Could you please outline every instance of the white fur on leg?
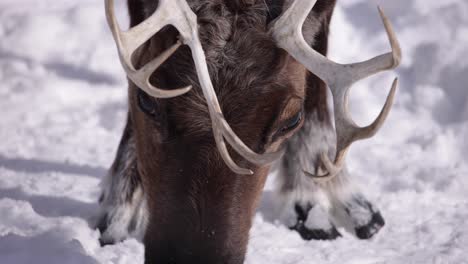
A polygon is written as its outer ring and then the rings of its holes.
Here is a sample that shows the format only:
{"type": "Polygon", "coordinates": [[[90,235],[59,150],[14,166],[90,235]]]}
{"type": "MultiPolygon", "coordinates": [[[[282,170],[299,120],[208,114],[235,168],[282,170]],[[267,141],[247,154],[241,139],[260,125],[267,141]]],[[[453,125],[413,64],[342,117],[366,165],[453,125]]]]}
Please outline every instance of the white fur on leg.
{"type": "Polygon", "coordinates": [[[100,221],[99,226],[102,226],[101,242],[107,244],[116,243],[131,237],[142,240],[145,233],[148,215],[147,210],[146,200],[141,186],[136,187],[131,195],[131,199],[127,200],[125,196],[129,191],[129,187],[126,181],[126,179],[110,173],[102,183],[103,193],[101,204],[100,221]]]}
{"type": "Polygon", "coordinates": [[[366,225],[366,224],[370,223],[374,212],[378,211],[363,195],[359,190],[355,184],[350,181],[348,172],[345,167],[340,174],[328,185],[327,191],[333,202],[333,209],[336,220],[342,225],[348,229],[366,225]]]}
{"type": "MultiPolygon", "coordinates": [[[[131,203],[115,204],[105,207],[101,213],[102,217],[105,217],[107,227],[101,235],[101,241],[105,243],[115,243],[131,237],[141,240],[142,239],[146,228],[147,218],[147,213],[146,202],[144,199],[136,198],[131,203]]],[[[141,192],[140,190],[136,192],[141,192]]]]}
{"type": "Polygon", "coordinates": [[[311,116],[311,120],[306,121],[301,131],[290,140],[285,157],[279,169],[278,188],[278,197],[280,201],[277,204],[281,213],[280,218],[282,222],[289,226],[294,225],[297,220],[297,214],[294,209],[297,204],[310,207],[306,223],[306,227],[328,230],[333,226],[329,219],[329,215],[332,204],[325,189],[317,184],[309,177],[304,174],[302,170],[314,171],[318,164],[318,157],[322,151],[327,151],[334,139],[333,134],[328,127],[324,126],[317,120],[315,116],[311,116]]]}
{"type": "MultiPolygon", "coordinates": [[[[305,224],[309,229],[319,229],[328,230],[332,228],[332,224],[329,220],[329,215],[331,207],[331,203],[326,193],[322,190],[313,182],[305,176],[298,178],[298,185],[293,190],[284,191],[278,190],[277,195],[278,199],[275,201],[276,208],[279,208],[279,220],[288,227],[291,227],[295,225],[297,221],[297,213],[295,210],[296,204],[305,207],[311,207],[305,224]]],[[[283,173],[281,169],[279,173],[283,173]]]]}
{"type": "Polygon", "coordinates": [[[383,227],[385,223],[379,211],[359,190],[356,185],[350,182],[348,171],[345,168],[331,183],[330,188],[327,189],[332,200],[333,206],[333,216],[335,220],[340,226],[344,226],[349,232],[356,234],[356,236],[362,239],[368,239],[374,235],[383,227]]]}

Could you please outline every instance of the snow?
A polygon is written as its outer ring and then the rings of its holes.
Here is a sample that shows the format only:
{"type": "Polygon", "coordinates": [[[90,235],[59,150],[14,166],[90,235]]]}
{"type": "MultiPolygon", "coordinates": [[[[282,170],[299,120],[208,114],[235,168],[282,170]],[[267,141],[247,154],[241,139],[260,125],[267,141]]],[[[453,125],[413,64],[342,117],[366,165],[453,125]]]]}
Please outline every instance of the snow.
{"type": "MultiPolygon", "coordinates": [[[[368,241],[358,240],[347,233],[337,241],[304,241],[295,233],[267,217],[268,213],[262,209],[256,214],[247,256],[247,263],[468,263],[468,224],[468,166],[465,161],[468,154],[468,68],[468,2],[459,0],[391,0],[383,1],[349,0],[340,2],[333,19],[330,56],[341,63],[362,60],[390,49],[375,6],[380,3],[394,24],[403,48],[404,58],[402,66],[393,73],[385,73],[355,85],[351,93],[351,109],[356,122],[363,125],[372,121],[380,110],[393,78],[399,75],[400,85],[394,109],[385,125],[374,139],[353,144],[348,162],[355,181],[361,184],[365,193],[378,203],[388,224],[376,237],[368,241]]],[[[0,263],[142,263],[144,249],[140,242],[132,240],[101,248],[98,242],[99,232],[89,226],[97,210],[98,184],[113,158],[124,123],[126,102],[125,77],[118,62],[117,55],[103,16],[103,1],[40,0],[1,0],[0,7],[0,143],[0,263]]],[[[268,182],[261,208],[269,208],[274,179],[273,175],[268,182]]],[[[124,18],[123,1],[119,1],[120,16],[124,18]]]]}

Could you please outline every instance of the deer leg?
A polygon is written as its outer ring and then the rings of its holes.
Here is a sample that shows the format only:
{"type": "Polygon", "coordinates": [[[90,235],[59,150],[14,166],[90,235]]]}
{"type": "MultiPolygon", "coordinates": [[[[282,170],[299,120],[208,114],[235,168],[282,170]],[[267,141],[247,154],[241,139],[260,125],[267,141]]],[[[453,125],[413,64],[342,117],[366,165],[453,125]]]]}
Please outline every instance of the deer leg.
{"type": "Polygon", "coordinates": [[[304,126],[288,143],[286,152],[281,162],[278,173],[278,177],[279,183],[277,191],[280,213],[280,220],[290,228],[297,231],[303,239],[331,240],[341,236],[337,230],[335,224],[330,216],[332,212],[332,201],[329,196],[327,190],[318,185],[310,178],[304,175],[302,164],[307,163],[310,167],[310,160],[313,163],[318,162],[318,158],[324,141],[327,134],[323,132],[321,128],[315,126],[317,122],[312,122],[308,116],[304,126]]]}
{"type": "Polygon", "coordinates": [[[332,213],[334,221],[356,235],[359,239],[368,239],[374,236],[385,224],[385,222],[377,207],[368,200],[350,180],[350,176],[346,168],[344,168],[337,177],[338,178],[331,181],[326,188],[333,205],[332,213]]]}
{"type": "Polygon", "coordinates": [[[100,241],[102,245],[117,243],[129,237],[135,237],[141,239],[143,235],[146,223],[146,203],[144,198],[142,184],[137,169],[135,146],[131,125],[131,120],[128,119],[125,129],[118,148],[117,154],[113,163],[106,176],[101,183],[102,191],[99,201],[100,205],[100,211],[97,226],[101,233],[100,241]]]}
{"type": "Polygon", "coordinates": [[[318,172],[320,165],[320,152],[333,149],[335,141],[334,130],[330,125],[322,121],[316,111],[309,114],[303,128],[288,142],[287,151],[281,163],[279,171],[279,183],[278,194],[281,199],[281,214],[280,219],[291,228],[297,231],[305,239],[334,239],[341,236],[335,227],[342,226],[362,239],[370,238],[379,231],[384,224],[384,221],[378,210],[359,190],[352,182],[346,168],[334,179],[326,184],[318,183],[303,173],[304,170],[318,172]]]}

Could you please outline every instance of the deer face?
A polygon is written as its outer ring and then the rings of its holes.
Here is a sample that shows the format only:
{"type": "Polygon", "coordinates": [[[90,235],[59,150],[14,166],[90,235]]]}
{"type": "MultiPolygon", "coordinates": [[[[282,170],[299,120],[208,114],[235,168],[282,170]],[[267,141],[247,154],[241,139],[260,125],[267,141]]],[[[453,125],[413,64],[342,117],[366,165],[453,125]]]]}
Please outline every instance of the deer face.
{"type": "MultiPolygon", "coordinates": [[[[224,258],[243,256],[255,207],[270,166],[252,164],[232,149],[228,149],[235,164],[253,171],[252,175],[238,174],[228,167],[221,156],[213,136],[211,119],[206,101],[198,84],[194,65],[190,63],[190,49],[181,47],[153,76],[151,80],[156,86],[168,89],[192,85],[192,91],[179,97],[168,99],[155,99],[133,84],[130,90],[130,110],[137,142],[138,168],[143,179],[151,216],[147,238],[155,258],[164,258],[163,251],[172,256],[180,254],[170,250],[162,250],[171,238],[177,247],[189,248],[201,256],[211,256],[214,249],[224,258]]],[[[306,69],[285,52],[277,47],[265,28],[239,20],[230,33],[216,32],[218,36],[225,34],[224,39],[213,40],[209,32],[216,31],[215,27],[201,27],[200,32],[201,39],[207,52],[207,60],[218,100],[225,118],[239,138],[251,149],[257,153],[273,153],[281,149],[282,143],[300,129],[304,119],[303,106],[305,98],[306,69]]],[[[176,40],[177,33],[170,29],[161,33],[160,38],[176,40]]],[[[158,45],[152,45],[145,54],[151,53],[158,45]]],[[[157,36],[154,43],[162,43],[157,36]]]]}

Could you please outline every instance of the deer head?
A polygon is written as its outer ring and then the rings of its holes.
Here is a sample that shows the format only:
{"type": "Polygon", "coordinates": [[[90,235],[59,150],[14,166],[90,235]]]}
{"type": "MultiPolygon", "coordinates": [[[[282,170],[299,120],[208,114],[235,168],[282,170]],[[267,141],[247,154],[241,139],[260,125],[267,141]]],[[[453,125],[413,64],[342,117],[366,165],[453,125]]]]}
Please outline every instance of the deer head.
{"type": "Polygon", "coordinates": [[[319,180],[330,179],[339,172],[348,148],[353,141],[372,136],[383,123],[391,107],[396,87],[395,82],[382,112],[375,122],[367,128],[358,128],[350,119],[346,104],[349,87],[355,82],[378,72],[393,68],[399,63],[400,51],[389,22],[381,12],[393,51],[365,62],[348,65],[334,63],[310,47],[303,34],[310,40],[320,28],[320,23],[331,16],[334,0],[317,7],[316,1],[297,0],[277,19],[268,12],[276,1],[224,1],[220,0],[198,1],[172,0],[148,1],[128,1],[132,17],[132,28],[122,32],[116,20],[112,0],[105,0],[107,19],[117,46],[121,62],[130,82],[129,97],[129,122],[134,128],[137,152],[138,168],[146,193],[150,218],[145,240],[147,260],[185,262],[195,258],[206,263],[217,262],[239,263],[243,260],[254,210],[271,163],[281,157],[283,143],[302,127],[304,117],[303,107],[306,99],[307,75],[314,74],[329,86],[334,96],[335,122],[338,137],[336,156],[333,163],[325,152],[321,159],[327,171],[322,175],[310,175],[319,180]],[[314,5],[321,10],[311,22],[305,22],[314,5]]]}

